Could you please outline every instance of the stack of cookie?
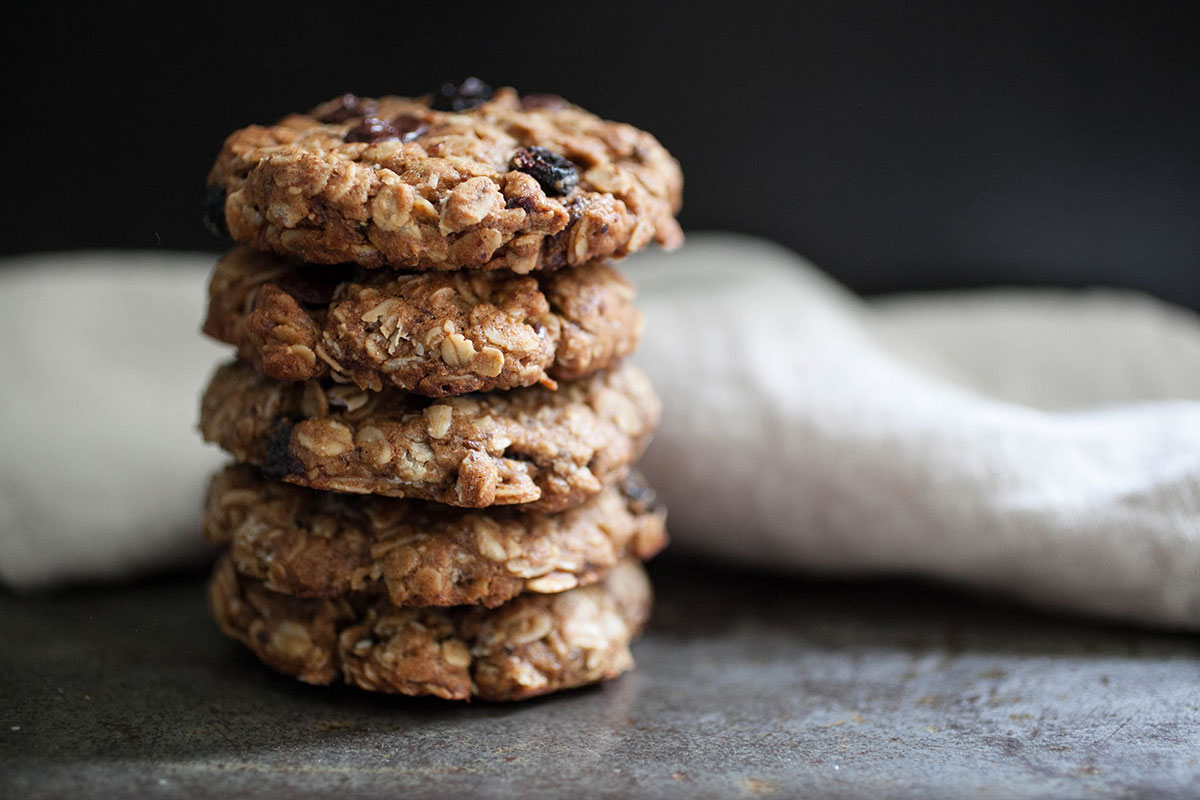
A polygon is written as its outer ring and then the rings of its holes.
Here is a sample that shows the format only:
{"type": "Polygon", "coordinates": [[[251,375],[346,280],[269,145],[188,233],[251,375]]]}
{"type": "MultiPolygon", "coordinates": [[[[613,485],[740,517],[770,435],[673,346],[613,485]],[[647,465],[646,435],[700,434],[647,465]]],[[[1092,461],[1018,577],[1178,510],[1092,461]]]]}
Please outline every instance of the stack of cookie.
{"type": "Polygon", "coordinates": [[[628,645],[647,619],[652,594],[640,563],[665,545],[664,515],[632,468],[658,423],[659,403],[644,375],[623,360],[638,344],[642,325],[631,285],[608,263],[650,244],[678,245],[679,166],[652,136],[627,125],[605,121],[555,96],[492,90],[473,78],[425,98],[343,96],[267,127],[251,126],[229,136],[210,175],[205,219],[239,244],[222,258],[212,279],[206,333],[237,348],[238,360],[217,369],[202,399],[201,431],[238,461],[213,478],[205,513],[205,535],[224,550],[210,584],[211,607],[222,629],[278,671],[321,685],[340,679],[366,689],[456,699],[514,700],[612,678],[632,666],[628,645]]]}

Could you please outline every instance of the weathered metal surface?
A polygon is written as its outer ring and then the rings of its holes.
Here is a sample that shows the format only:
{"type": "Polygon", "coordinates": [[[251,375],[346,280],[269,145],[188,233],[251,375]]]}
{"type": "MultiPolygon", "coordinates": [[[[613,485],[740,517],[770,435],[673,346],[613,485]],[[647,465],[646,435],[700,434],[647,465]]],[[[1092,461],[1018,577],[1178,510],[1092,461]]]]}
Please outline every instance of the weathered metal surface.
{"type": "Polygon", "coordinates": [[[636,648],[639,671],[605,687],[519,705],[460,705],[306,686],[272,674],[215,631],[206,613],[199,575],[46,598],[0,597],[0,797],[171,797],[383,795],[415,797],[702,797],[775,796],[880,797],[1191,797],[1200,792],[1200,640],[1039,614],[908,583],[821,583],[725,572],[678,561],[655,565],[661,603],[652,630],[636,648]]]}

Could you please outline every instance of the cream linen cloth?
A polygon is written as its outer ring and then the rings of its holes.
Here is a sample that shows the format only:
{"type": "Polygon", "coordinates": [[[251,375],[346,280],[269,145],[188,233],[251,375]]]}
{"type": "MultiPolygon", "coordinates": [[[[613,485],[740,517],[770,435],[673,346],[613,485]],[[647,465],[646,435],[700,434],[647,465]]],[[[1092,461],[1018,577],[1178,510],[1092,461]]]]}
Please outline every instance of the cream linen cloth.
{"type": "MultiPolygon", "coordinates": [[[[649,325],[638,357],[665,400],[664,422],[641,466],[668,505],[675,548],[717,559],[800,573],[919,575],[1013,596],[1032,603],[1175,627],[1200,629],[1200,319],[1187,311],[1127,292],[996,290],[860,301],[797,256],[760,240],[726,235],[693,235],[682,252],[640,254],[622,265],[637,282],[649,325]]],[[[143,253],[51,255],[10,260],[0,271],[0,326],[6,379],[0,401],[0,579],[18,589],[119,578],[188,562],[204,551],[197,525],[206,475],[224,459],[195,434],[197,399],[211,366],[227,352],[197,335],[212,255],[143,253]]]]}

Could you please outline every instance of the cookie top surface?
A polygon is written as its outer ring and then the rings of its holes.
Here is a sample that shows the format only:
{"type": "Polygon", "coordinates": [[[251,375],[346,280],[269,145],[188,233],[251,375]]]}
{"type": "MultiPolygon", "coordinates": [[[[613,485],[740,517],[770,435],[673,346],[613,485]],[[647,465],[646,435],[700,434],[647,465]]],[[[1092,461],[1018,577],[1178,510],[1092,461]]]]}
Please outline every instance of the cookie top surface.
{"type": "Polygon", "coordinates": [[[665,514],[654,506],[653,492],[632,475],[579,505],[557,514],[519,513],[510,508],[473,511],[418,501],[315,491],[266,479],[253,467],[237,464],[217,473],[210,485],[204,519],[205,536],[215,545],[227,548],[238,574],[257,580],[274,592],[301,597],[330,597],[352,592],[387,595],[393,605],[421,607],[475,604],[494,607],[522,593],[556,593],[601,580],[623,557],[650,558],[666,545],[665,514]]]}
{"type": "Polygon", "coordinates": [[[328,381],[286,383],[263,377],[244,361],[218,367],[202,399],[200,427],[206,440],[220,445],[241,462],[263,467],[268,476],[317,489],[423,499],[468,508],[518,504],[525,511],[558,511],[579,503],[624,476],[629,466],[640,456],[659,420],[661,404],[643,373],[628,363],[580,380],[561,383],[556,391],[541,386],[433,400],[396,389],[372,392],[328,381]]]}
{"type": "Polygon", "coordinates": [[[219,560],[209,585],[210,608],[224,633],[242,642],[271,669],[319,685],[341,680],[367,690],[453,699],[518,700],[614,678],[634,665],[628,645],[645,624],[653,600],[645,572],[636,561],[624,561],[613,568],[602,582],[552,595],[522,595],[499,607],[399,608],[378,597],[350,595],[327,599],[300,599],[268,591],[261,583],[238,575],[229,558],[219,560]]]}
{"type": "Polygon", "coordinates": [[[331,376],[373,390],[395,387],[434,397],[576,379],[610,366],[635,350],[642,332],[643,318],[633,304],[634,289],[612,266],[597,262],[574,269],[520,276],[506,270],[485,272],[419,273],[308,265],[240,246],[223,256],[212,277],[205,333],[236,346],[239,354],[267,376],[290,382],[331,376]]]}
{"type": "Polygon", "coordinates": [[[654,137],[627,124],[606,121],[553,95],[519,95],[507,87],[492,94],[481,90],[457,105],[424,98],[342,96],[304,113],[288,115],[273,126],[250,126],[228,136],[208,177],[212,222],[239,242],[321,264],[352,262],[365,266],[439,270],[506,268],[521,273],[628,255],[655,241],[668,248],[680,244],[683,236],[674,217],[681,204],[682,176],[678,164],[654,137]],[[462,110],[439,110],[431,106],[456,106],[462,110]]]}

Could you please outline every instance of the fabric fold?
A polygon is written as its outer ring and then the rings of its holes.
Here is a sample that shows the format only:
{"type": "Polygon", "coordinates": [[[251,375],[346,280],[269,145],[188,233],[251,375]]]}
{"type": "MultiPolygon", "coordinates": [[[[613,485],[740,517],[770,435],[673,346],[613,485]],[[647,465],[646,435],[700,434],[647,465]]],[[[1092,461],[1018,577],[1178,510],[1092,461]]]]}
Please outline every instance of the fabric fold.
{"type": "MultiPolygon", "coordinates": [[[[1005,289],[925,294],[861,301],[791,252],[750,237],[697,233],[680,253],[649,253],[619,266],[637,282],[648,329],[637,357],[664,399],[667,410],[643,468],[666,502],[675,546],[717,560],[801,573],[923,575],[1048,606],[1179,628],[1200,629],[1200,320],[1189,311],[1131,292],[1005,289]]],[[[10,345],[0,357],[8,377],[0,396],[0,580],[16,590],[124,578],[200,559],[205,549],[196,528],[206,477],[224,458],[195,434],[196,399],[210,369],[226,352],[199,336],[205,281],[216,259],[210,254],[156,253],[53,254],[10,259],[0,269],[0,331],[10,345]]]]}

